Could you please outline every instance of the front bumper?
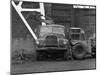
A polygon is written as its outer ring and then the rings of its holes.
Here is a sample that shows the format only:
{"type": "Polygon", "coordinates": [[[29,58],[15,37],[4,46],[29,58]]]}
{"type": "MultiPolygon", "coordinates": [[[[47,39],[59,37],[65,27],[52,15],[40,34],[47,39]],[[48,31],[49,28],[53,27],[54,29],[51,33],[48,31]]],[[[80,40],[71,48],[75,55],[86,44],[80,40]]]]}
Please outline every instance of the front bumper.
{"type": "Polygon", "coordinates": [[[67,48],[63,48],[55,47],[44,47],[42,48],[38,48],[35,50],[65,50],[63,51],[67,50],[67,48]]]}

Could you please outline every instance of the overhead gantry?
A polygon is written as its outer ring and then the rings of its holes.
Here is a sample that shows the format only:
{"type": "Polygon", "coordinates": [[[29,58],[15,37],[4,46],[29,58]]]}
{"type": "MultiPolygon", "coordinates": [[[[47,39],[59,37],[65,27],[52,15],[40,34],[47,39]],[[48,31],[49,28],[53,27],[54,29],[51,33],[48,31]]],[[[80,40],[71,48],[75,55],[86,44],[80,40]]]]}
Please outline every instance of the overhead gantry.
{"type": "MultiPolygon", "coordinates": [[[[21,12],[24,11],[24,12],[27,11],[25,12],[30,11],[34,11],[39,12],[41,13],[39,14],[44,15],[42,16],[41,17],[41,19],[45,19],[45,17],[43,17],[43,16],[45,16],[44,3],[43,2],[39,2],[39,7],[41,7],[37,9],[35,8],[22,8],[22,5],[24,0],[21,0],[23,1],[19,0],[17,1],[19,2],[16,6],[15,0],[12,0],[11,3],[14,8],[22,20],[24,24],[27,28],[35,40],[37,40],[37,36],[36,35],[32,29],[27,21],[21,12]]],[[[42,25],[46,25],[46,23],[44,22],[42,22],[42,25]]],[[[25,0],[26,1],[28,2],[28,0],[25,0]]],[[[30,2],[30,1],[29,0],[29,2],[30,2]]]]}

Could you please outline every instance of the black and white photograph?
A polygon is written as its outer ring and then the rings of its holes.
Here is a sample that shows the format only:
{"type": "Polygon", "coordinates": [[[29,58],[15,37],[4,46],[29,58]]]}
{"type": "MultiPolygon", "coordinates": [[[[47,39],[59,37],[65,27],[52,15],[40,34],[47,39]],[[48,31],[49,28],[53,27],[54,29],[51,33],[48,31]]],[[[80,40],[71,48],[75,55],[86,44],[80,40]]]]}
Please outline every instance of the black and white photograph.
{"type": "Polygon", "coordinates": [[[52,72],[71,71],[90,70],[96,70],[96,5],[75,4],[64,3],[46,2],[30,0],[11,0],[10,3],[10,13],[11,23],[10,27],[11,27],[10,33],[11,33],[10,37],[11,37],[10,43],[11,47],[10,49],[10,53],[11,65],[10,63],[11,69],[11,73],[12,75],[21,74],[43,73],[52,72]]]}

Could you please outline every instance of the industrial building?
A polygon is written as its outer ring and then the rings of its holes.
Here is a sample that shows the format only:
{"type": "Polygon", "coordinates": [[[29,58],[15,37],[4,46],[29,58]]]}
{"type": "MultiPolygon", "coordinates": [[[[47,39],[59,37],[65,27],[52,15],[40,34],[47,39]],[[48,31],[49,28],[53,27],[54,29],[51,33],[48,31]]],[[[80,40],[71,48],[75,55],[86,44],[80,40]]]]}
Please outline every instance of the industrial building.
{"type": "MultiPolygon", "coordinates": [[[[88,38],[94,34],[95,33],[96,25],[96,6],[88,5],[82,5],[66,4],[50,3],[44,3],[45,15],[49,17],[53,20],[55,24],[60,24],[65,26],[66,27],[72,26],[73,27],[82,27],[85,31],[87,34],[86,33],[87,38],[88,38]]],[[[20,37],[18,38],[22,37],[25,38],[27,34],[31,34],[29,32],[22,21],[15,9],[14,10],[13,6],[11,6],[12,9],[11,10],[12,28],[12,37],[15,38],[20,37]]],[[[41,25],[41,21],[40,23],[39,20],[36,19],[36,13],[38,14],[38,12],[36,12],[32,11],[34,12],[29,11],[25,12],[23,11],[22,13],[27,21],[28,21],[29,24],[33,30],[39,25],[41,25]]],[[[39,8],[39,2],[23,2],[22,7],[23,8],[39,8]]],[[[14,2],[17,4],[18,4],[18,2],[14,2]]]]}

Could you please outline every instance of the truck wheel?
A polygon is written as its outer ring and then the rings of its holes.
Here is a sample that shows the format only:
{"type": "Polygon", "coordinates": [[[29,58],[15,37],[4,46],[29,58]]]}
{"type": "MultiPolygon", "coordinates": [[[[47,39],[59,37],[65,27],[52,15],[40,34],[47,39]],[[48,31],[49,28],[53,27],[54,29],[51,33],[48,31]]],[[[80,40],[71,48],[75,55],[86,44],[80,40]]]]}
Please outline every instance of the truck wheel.
{"type": "Polygon", "coordinates": [[[36,52],[37,58],[36,56],[37,60],[38,61],[42,60],[42,56],[41,52],[36,52]]]}
{"type": "Polygon", "coordinates": [[[70,55],[67,50],[65,53],[64,51],[64,60],[68,60],[70,55]]]}
{"type": "Polygon", "coordinates": [[[38,61],[42,60],[46,60],[46,57],[45,52],[37,52],[37,59],[38,61]]]}
{"type": "Polygon", "coordinates": [[[39,57],[39,52],[36,52],[36,60],[39,61],[40,60],[39,57]]]}
{"type": "Polygon", "coordinates": [[[83,44],[75,44],[77,45],[73,46],[72,50],[72,54],[75,59],[83,59],[85,57],[86,53],[87,53],[86,48],[83,44]]]}

